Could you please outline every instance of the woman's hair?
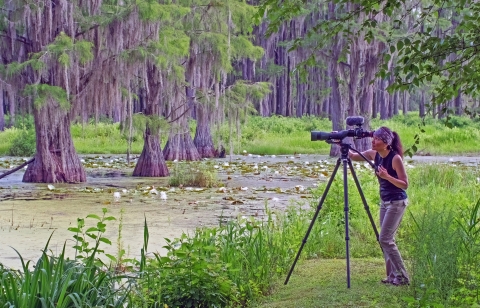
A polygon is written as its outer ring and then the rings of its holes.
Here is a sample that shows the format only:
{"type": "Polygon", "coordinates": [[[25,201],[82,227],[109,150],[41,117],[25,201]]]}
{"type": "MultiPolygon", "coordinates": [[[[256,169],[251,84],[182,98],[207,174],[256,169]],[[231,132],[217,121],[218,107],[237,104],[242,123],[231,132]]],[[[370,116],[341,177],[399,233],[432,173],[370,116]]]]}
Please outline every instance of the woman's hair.
{"type": "Polygon", "coordinates": [[[393,131],[388,128],[384,126],[381,128],[393,135],[393,139],[389,147],[399,155],[403,160],[403,147],[399,136],[397,132],[393,131]]]}

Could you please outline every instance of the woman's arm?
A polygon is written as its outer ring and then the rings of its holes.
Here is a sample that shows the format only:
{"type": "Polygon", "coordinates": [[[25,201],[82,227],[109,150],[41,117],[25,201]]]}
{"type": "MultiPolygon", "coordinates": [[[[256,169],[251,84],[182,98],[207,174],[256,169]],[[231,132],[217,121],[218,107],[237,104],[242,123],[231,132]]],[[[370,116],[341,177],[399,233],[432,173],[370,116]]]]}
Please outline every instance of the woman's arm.
{"type": "Polygon", "coordinates": [[[393,176],[389,175],[387,171],[383,166],[379,166],[378,169],[377,175],[381,178],[387,180],[394,185],[399,188],[404,189],[404,190],[408,188],[408,179],[402,159],[399,155],[395,155],[392,162],[392,168],[396,171],[397,175],[398,178],[394,178],[393,176]]]}
{"type": "MultiPolygon", "coordinates": [[[[348,156],[351,160],[356,161],[363,161],[364,159],[361,155],[356,152],[349,150],[348,156]]],[[[376,151],[370,149],[363,152],[360,152],[369,160],[374,160],[375,158],[376,151]]]]}

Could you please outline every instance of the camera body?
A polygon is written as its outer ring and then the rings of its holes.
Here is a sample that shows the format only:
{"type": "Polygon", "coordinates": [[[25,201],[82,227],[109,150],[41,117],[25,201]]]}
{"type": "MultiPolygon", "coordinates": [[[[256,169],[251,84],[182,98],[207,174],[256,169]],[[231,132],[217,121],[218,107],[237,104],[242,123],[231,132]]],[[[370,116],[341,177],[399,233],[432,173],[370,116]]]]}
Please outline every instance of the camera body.
{"type": "Polygon", "coordinates": [[[341,142],[344,138],[348,137],[352,137],[358,139],[369,137],[373,137],[374,131],[364,131],[361,126],[364,122],[364,117],[355,116],[353,117],[347,117],[346,121],[347,125],[352,126],[356,126],[354,129],[338,131],[339,132],[329,132],[315,131],[311,131],[311,141],[316,141],[321,140],[332,143],[341,142]]]}

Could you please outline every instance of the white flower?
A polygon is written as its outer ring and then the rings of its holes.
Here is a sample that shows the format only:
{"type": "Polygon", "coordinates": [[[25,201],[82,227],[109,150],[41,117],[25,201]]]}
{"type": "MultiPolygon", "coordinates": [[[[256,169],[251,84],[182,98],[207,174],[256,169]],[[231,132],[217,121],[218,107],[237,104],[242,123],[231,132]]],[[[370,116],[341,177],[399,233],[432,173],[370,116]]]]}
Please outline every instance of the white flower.
{"type": "Polygon", "coordinates": [[[295,188],[298,192],[303,192],[305,189],[303,185],[296,185],[295,188]]]}
{"type": "Polygon", "coordinates": [[[120,200],[121,196],[120,192],[114,192],[113,195],[114,201],[117,202],[120,200]]]}
{"type": "Polygon", "coordinates": [[[167,200],[167,194],[163,191],[161,191],[160,194],[160,199],[163,200],[167,200]]]}

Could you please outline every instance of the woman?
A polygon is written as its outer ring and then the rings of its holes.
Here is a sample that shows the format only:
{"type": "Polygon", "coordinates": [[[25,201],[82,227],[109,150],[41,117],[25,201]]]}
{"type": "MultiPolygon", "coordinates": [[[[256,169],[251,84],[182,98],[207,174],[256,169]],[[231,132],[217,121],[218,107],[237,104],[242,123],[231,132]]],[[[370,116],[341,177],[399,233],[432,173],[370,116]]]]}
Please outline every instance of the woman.
{"type": "MultiPolygon", "coordinates": [[[[380,213],[380,230],[379,241],[383,251],[386,264],[387,277],[381,281],[383,283],[397,285],[409,285],[409,277],[403,260],[395,242],[395,234],[399,226],[408,203],[407,195],[405,191],[408,186],[408,178],[403,163],[403,148],[398,134],[385,127],[381,127],[373,133],[372,149],[361,153],[369,160],[373,160],[375,164],[376,172],[379,181],[381,202],[380,213]]],[[[363,159],[360,154],[349,151],[349,157],[353,160],[359,161],[363,159]]]]}

